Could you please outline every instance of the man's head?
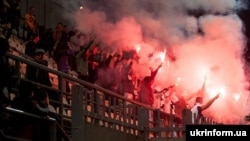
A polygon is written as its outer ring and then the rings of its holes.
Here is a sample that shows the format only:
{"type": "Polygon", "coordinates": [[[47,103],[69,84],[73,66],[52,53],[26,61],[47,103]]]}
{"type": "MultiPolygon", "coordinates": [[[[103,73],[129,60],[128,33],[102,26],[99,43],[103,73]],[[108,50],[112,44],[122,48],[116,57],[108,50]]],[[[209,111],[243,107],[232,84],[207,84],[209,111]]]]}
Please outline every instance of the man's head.
{"type": "Polygon", "coordinates": [[[61,31],[65,30],[64,29],[64,27],[62,23],[60,22],[59,22],[56,27],[56,30],[61,31]]]}
{"type": "Polygon", "coordinates": [[[149,86],[152,86],[153,82],[152,78],[150,76],[146,76],[145,78],[144,76],[143,83],[149,86]]]}
{"type": "Polygon", "coordinates": [[[49,104],[49,97],[47,91],[46,91],[43,89],[39,89],[33,93],[35,93],[35,98],[37,101],[42,103],[48,106],[49,104]]]}
{"type": "Polygon", "coordinates": [[[43,49],[37,49],[35,52],[35,54],[34,59],[39,61],[43,61],[43,59],[45,52],[43,49]]]}
{"type": "Polygon", "coordinates": [[[201,97],[196,97],[196,103],[198,103],[202,104],[203,100],[203,98],[201,97]]]}

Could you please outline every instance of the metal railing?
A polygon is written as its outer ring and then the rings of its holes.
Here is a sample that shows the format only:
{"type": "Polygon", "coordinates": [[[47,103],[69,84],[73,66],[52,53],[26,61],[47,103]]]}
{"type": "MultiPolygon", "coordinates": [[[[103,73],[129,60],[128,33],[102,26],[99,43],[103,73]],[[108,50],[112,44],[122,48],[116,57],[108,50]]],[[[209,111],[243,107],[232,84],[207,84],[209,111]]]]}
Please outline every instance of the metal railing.
{"type": "MultiPolygon", "coordinates": [[[[25,118],[33,121],[31,122],[33,123],[40,124],[44,124],[49,126],[50,132],[49,130],[50,136],[49,134],[50,140],[48,141],[57,141],[56,133],[57,131],[57,127],[56,120],[53,118],[43,118],[39,116],[20,110],[8,107],[5,107],[1,109],[1,113],[2,115],[4,114],[9,117],[15,118],[16,119],[25,118]]],[[[32,139],[23,138],[25,137],[20,137],[13,135],[9,135],[6,133],[5,133],[4,129],[1,129],[0,132],[1,136],[0,137],[1,140],[16,141],[29,141],[32,139]]],[[[10,120],[9,118],[5,118],[1,117],[1,126],[3,126],[9,122],[13,122],[8,120],[10,120]]],[[[28,132],[29,135],[32,135],[34,131],[30,130],[28,132]]],[[[7,129],[10,128],[16,128],[14,127],[10,127],[10,125],[5,125],[8,126],[7,129]]],[[[39,126],[36,127],[39,128],[39,126]]]]}
{"type": "MultiPolygon", "coordinates": [[[[49,74],[57,79],[55,87],[48,87],[26,79],[27,78],[19,78],[23,81],[29,81],[34,84],[47,89],[48,90],[52,90],[58,95],[58,100],[52,99],[50,104],[55,107],[58,118],[57,120],[59,124],[65,131],[67,137],[72,138],[73,141],[79,141],[83,139],[87,141],[93,140],[97,140],[105,138],[112,138],[114,135],[122,139],[118,139],[122,141],[123,138],[127,140],[129,134],[129,140],[144,140],[164,138],[178,138],[182,141],[184,140],[185,126],[187,124],[192,124],[192,115],[190,109],[184,109],[181,119],[175,117],[172,113],[168,114],[164,113],[157,109],[155,109],[137,101],[127,99],[121,95],[108,90],[88,82],[76,78],[69,75],[36,63],[34,61],[18,56],[11,54],[7,54],[10,60],[17,70],[21,68],[20,64],[31,65],[39,69],[47,71],[49,74]],[[71,92],[66,92],[66,81],[71,85],[71,92]],[[103,136],[97,136],[92,132],[96,132],[99,130],[101,134],[103,131],[103,136]],[[69,102],[65,102],[65,98],[69,98],[69,102]],[[180,122],[175,122],[177,118],[180,122]]],[[[216,122],[203,118],[199,124],[205,123],[208,124],[216,124],[216,122]]]]}

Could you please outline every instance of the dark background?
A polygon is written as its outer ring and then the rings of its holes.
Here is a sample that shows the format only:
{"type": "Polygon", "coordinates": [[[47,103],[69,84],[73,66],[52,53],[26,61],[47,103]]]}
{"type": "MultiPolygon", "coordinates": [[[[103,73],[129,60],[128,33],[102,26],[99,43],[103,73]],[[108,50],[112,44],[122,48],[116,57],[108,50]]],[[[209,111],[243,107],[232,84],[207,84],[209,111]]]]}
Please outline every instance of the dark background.
{"type": "Polygon", "coordinates": [[[238,12],[239,17],[241,18],[245,26],[244,32],[247,38],[247,45],[245,49],[244,55],[246,60],[249,65],[250,63],[250,5],[248,1],[247,8],[247,9],[239,11],[238,12]]]}

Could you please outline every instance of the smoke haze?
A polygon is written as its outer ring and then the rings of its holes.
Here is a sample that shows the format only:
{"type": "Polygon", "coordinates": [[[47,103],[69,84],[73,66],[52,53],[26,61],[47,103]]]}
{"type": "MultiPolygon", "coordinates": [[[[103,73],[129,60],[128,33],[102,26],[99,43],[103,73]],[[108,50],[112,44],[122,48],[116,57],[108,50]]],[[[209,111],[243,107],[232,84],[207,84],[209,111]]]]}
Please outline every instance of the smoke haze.
{"type": "Polygon", "coordinates": [[[244,24],[235,12],[236,11],[246,7],[244,1],[228,0],[136,0],[128,0],[121,2],[117,0],[93,0],[91,1],[83,1],[84,7],[82,10],[77,10],[73,16],[77,28],[84,32],[96,35],[98,40],[105,46],[107,50],[114,50],[118,51],[125,50],[137,50],[139,47],[138,55],[140,59],[138,63],[134,66],[135,71],[141,78],[150,74],[150,67],[155,68],[159,65],[161,61],[159,57],[165,50],[167,55],[164,61],[163,68],[157,76],[154,85],[156,87],[166,87],[174,83],[179,79],[178,83],[181,90],[186,92],[187,94],[195,92],[201,88],[205,75],[207,78],[206,89],[209,99],[217,93],[221,92],[219,99],[206,111],[206,115],[220,121],[227,123],[240,123],[249,112],[245,105],[249,95],[246,89],[247,84],[244,72],[244,67],[243,51],[246,45],[246,41],[244,33],[244,24]]]}

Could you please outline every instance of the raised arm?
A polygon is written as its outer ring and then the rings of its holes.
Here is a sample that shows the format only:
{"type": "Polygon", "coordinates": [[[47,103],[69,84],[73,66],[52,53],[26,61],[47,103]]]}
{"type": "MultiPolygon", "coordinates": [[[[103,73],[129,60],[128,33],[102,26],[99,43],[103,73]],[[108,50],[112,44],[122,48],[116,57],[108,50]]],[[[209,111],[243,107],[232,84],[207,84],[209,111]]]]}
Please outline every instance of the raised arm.
{"type": "Polygon", "coordinates": [[[201,106],[201,110],[205,110],[211,106],[214,102],[215,100],[219,98],[219,92],[216,96],[211,99],[205,104],[201,106]]]}
{"type": "Polygon", "coordinates": [[[162,62],[156,69],[157,70],[151,71],[151,78],[153,78],[154,79],[157,74],[159,70],[162,66],[162,62]]]}

